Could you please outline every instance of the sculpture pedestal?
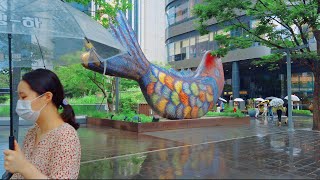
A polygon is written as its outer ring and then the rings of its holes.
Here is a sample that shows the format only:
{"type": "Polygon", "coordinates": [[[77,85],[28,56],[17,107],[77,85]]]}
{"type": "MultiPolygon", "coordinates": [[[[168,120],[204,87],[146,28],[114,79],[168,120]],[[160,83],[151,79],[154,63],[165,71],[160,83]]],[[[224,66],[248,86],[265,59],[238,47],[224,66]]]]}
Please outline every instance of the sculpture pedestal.
{"type": "Polygon", "coordinates": [[[105,126],[114,128],[124,130],[140,133],[144,132],[148,132],[179,129],[192,128],[206,127],[215,126],[238,125],[246,124],[250,124],[250,118],[248,117],[239,118],[225,117],[220,117],[208,118],[208,117],[196,119],[173,120],[164,121],[147,123],[138,123],[122,121],[106,119],[94,118],[87,117],[87,124],[92,125],[101,126],[105,126]]]}

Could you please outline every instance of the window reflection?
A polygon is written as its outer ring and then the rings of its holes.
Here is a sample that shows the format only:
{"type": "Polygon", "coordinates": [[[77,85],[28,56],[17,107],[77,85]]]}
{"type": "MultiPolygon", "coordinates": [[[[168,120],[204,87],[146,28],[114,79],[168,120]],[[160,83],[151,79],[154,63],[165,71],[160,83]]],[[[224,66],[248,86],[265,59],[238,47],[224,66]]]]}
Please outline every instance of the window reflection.
{"type": "Polygon", "coordinates": [[[169,26],[187,19],[193,17],[192,11],[194,7],[194,5],[198,3],[199,0],[190,0],[171,7],[167,10],[166,15],[167,13],[167,25],[169,26]]]}
{"type": "Polygon", "coordinates": [[[310,103],[313,92],[314,82],[314,78],[312,72],[304,72],[302,73],[298,73],[292,74],[292,93],[297,95],[299,96],[302,102],[300,103],[304,104],[308,104],[310,103]]]}
{"type": "Polygon", "coordinates": [[[197,55],[200,57],[202,57],[207,50],[208,50],[208,46],[209,36],[207,35],[202,35],[204,36],[200,36],[198,40],[198,48],[197,55]]]}
{"type": "Polygon", "coordinates": [[[196,56],[196,39],[197,38],[193,37],[191,38],[190,39],[190,58],[195,58],[196,56]]]}
{"type": "Polygon", "coordinates": [[[170,62],[174,61],[174,43],[170,43],[169,45],[168,43],[168,61],[170,62]]]}

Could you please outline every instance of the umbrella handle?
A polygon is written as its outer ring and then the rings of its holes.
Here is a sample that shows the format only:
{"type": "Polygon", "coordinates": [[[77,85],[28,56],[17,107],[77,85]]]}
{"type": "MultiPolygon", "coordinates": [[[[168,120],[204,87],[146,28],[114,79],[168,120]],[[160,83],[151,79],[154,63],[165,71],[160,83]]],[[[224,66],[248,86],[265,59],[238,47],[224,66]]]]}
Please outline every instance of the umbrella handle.
{"type": "MultiPolygon", "coordinates": [[[[2,176],[2,180],[9,180],[12,176],[13,174],[8,171],[6,171],[2,176]]],[[[14,138],[15,140],[14,136],[9,136],[9,148],[10,150],[14,150],[14,138]]]]}
{"type": "Polygon", "coordinates": [[[8,171],[6,171],[2,176],[2,180],[9,180],[12,176],[13,174],[8,171]]]}

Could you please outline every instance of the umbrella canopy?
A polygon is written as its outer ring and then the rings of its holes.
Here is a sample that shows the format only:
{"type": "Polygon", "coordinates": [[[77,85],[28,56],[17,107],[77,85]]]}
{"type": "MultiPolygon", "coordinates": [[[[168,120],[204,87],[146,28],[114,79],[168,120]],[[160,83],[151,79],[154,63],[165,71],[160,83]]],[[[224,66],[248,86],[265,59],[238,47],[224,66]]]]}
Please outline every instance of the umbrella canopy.
{"type": "Polygon", "coordinates": [[[242,98],[236,98],[233,100],[239,102],[244,101],[242,98]]]}
{"type": "Polygon", "coordinates": [[[226,102],[228,101],[223,98],[219,97],[219,100],[225,102],[226,102]]]}
{"type": "Polygon", "coordinates": [[[263,102],[265,100],[262,98],[255,98],[254,101],[259,101],[263,102]]]}
{"type": "Polygon", "coordinates": [[[274,97],[273,96],[269,97],[264,98],[267,100],[271,100],[276,98],[278,97],[274,97]]]}
{"type": "Polygon", "coordinates": [[[99,55],[104,59],[126,52],[125,48],[114,38],[109,30],[105,28],[86,14],[79,11],[68,4],[58,0],[0,0],[0,58],[0,68],[8,65],[7,57],[8,45],[7,34],[12,34],[13,67],[36,67],[44,63],[51,65],[66,65],[70,64],[81,63],[80,55],[85,49],[85,40],[91,41],[99,55]]]}
{"type": "MultiPolygon", "coordinates": [[[[300,101],[299,97],[298,97],[295,95],[291,95],[291,101],[300,101]]],[[[288,96],[287,96],[283,99],[287,99],[288,101],[288,96]]]]}
{"type": "Polygon", "coordinates": [[[285,103],[284,102],[282,99],[278,98],[275,98],[271,100],[270,105],[270,106],[277,107],[281,106],[285,103]]]}

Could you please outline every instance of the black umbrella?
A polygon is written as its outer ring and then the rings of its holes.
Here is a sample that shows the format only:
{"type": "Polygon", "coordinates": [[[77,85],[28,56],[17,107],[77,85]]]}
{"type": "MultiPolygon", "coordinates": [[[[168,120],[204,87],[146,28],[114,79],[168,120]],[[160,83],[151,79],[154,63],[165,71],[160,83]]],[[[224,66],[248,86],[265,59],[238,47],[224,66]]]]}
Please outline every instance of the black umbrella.
{"type": "MultiPolygon", "coordinates": [[[[4,56],[0,63],[0,69],[9,67],[10,89],[10,125],[9,148],[14,150],[14,133],[18,127],[13,127],[13,113],[15,113],[13,109],[13,77],[12,73],[13,67],[27,67],[36,68],[45,64],[52,66],[73,64],[77,63],[81,63],[80,56],[86,49],[84,45],[89,42],[93,44],[97,49],[97,51],[102,50],[99,54],[105,61],[109,58],[125,52],[125,50],[118,41],[114,39],[110,32],[87,15],[75,9],[68,4],[58,0],[0,0],[0,54],[8,54],[8,56],[4,56]]],[[[5,173],[2,179],[9,179],[12,173],[5,173]]]]}

